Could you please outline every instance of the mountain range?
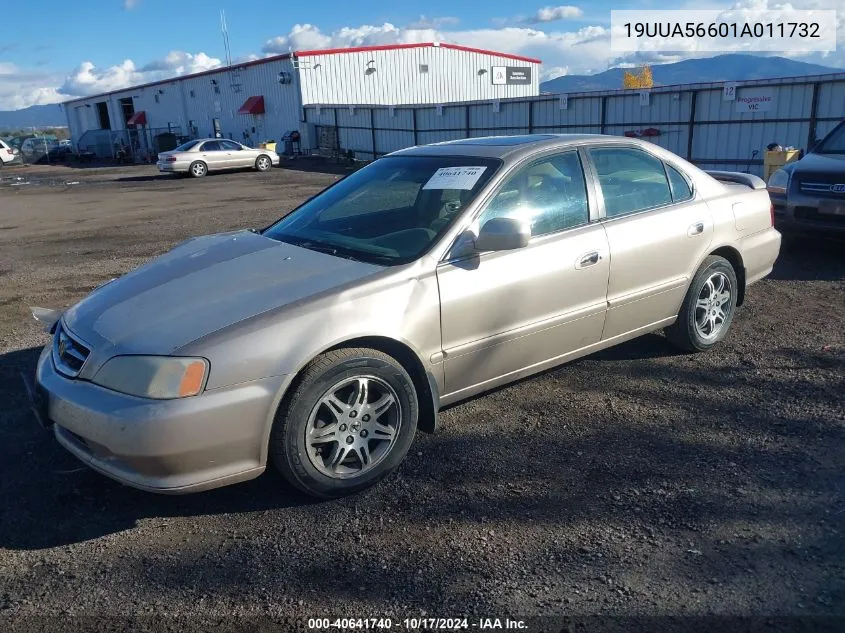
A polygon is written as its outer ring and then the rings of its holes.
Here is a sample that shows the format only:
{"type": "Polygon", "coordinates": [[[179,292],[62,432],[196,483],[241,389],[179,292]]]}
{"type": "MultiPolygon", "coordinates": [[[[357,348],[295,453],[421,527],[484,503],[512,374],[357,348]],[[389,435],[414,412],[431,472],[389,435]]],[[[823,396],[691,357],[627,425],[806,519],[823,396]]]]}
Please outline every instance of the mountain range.
{"type": "Polygon", "coordinates": [[[52,127],[67,126],[67,121],[64,112],[59,104],[50,104],[48,105],[37,105],[14,111],[0,111],[0,130],[7,129],[15,129],[33,127],[52,127]]]}
{"type": "MultiPolygon", "coordinates": [[[[787,77],[793,77],[841,72],[845,70],[813,64],[776,56],[761,56],[741,54],[728,54],[707,58],[696,58],[673,63],[651,65],[655,85],[671,85],[693,83],[748,80],[787,77]]],[[[624,68],[614,68],[592,75],[566,75],[540,83],[540,91],[547,93],[567,93],[621,89],[623,85],[624,68]]]]}

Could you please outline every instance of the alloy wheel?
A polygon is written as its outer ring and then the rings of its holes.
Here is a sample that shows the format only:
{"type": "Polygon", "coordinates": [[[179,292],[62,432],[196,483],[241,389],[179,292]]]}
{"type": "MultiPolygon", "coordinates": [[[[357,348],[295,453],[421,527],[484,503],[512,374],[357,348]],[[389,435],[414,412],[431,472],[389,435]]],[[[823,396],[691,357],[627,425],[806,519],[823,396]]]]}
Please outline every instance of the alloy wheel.
{"type": "Polygon", "coordinates": [[[305,438],[308,457],[314,467],[322,474],[335,479],[346,479],[358,477],[372,469],[388,455],[396,442],[402,421],[401,410],[396,392],[387,382],[374,376],[355,376],[340,381],[326,391],[312,410],[305,428],[305,438]]]}
{"type": "Polygon", "coordinates": [[[717,337],[721,331],[733,307],[733,300],[731,282],[724,272],[714,272],[705,282],[698,296],[695,307],[695,325],[698,335],[707,340],[711,340],[717,337]]]}

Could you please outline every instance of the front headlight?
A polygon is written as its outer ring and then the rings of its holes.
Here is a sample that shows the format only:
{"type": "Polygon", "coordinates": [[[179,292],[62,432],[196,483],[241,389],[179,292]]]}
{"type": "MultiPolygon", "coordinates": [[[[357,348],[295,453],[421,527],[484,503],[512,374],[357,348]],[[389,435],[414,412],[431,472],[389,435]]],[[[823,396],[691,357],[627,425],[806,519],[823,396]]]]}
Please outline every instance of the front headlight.
{"type": "Polygon", "coordinates": [[[203,390],[209,370],[208,360],[201,358],[154,356],[116,356],[107,361],[91,380],[96,384],[112,390],[135,396],[157,399],[172,399],[197,395],[203,390]]]}
{"type": "Polygon", "coordinates": [[[767,184],[768,192],[785,195],[787,192],[790,177],[790,173],[783,169],[777,169],[770,177],[767,184]]]}

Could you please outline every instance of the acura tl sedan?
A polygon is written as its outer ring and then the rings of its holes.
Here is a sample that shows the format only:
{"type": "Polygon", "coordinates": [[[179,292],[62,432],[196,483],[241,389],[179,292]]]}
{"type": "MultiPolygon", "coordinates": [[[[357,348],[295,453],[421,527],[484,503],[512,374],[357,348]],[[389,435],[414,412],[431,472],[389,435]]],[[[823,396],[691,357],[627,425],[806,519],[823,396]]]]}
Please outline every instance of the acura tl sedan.
{"type": "Polygon", "coordinates": [[[158,154],[157,166],[160,172],[181,173],[197,178],[205,176],[209,171],[252,168],[263,173],[280,163],[280,157],[276,152],[264,149],[254,149],[228,139],[209,138],[189,141],[172,150],[158,154]]]}
{"type": "Polygon", "coordinates": [[[97,471],[126,484],[154,492],[187,493],[256,478],[272,463],[292,485],[316,497],[337,497],[369,487],[399,466],[418,430],[434,431],[440,407],[661,328],[682,351],[706,351],[724,339],[749,286],[769,274],[781,247],[764,181],[748,174],[702,171],[660,147],[637,140],[595,135],[534,135],[469,139],[411,148],[384,157],[333,185],[269,227],[192,238],[153,261],[101,287],[64,313],[41,311],[39,318],[48,322],[53,338],[39,358],[33,391],[36,411],[66,449],[97,471]]]}

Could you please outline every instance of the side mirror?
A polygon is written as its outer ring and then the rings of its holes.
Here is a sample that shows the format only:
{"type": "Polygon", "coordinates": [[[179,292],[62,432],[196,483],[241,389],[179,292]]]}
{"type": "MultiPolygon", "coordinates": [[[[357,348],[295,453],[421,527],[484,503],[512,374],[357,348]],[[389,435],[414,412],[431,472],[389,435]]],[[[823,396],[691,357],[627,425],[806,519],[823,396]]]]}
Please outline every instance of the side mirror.
{"type": "Polygon", "coordinates": [[[513,218],[501,217],[490,219],[483,225],[475,242],[475,250],[480,251],[497,251],[518,249],[527,246],[531,237],[531,228],[526,222],[513,218]]]}

